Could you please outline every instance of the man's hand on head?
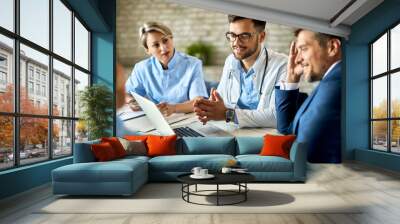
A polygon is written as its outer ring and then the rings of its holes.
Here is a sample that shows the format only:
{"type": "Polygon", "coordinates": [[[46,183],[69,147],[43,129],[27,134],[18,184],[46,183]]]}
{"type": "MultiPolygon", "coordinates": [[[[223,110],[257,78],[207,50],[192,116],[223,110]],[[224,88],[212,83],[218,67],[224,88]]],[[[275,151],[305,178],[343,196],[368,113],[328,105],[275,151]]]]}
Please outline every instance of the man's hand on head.
{"type": "Polygon", "coordinates": [[[303,70],[301,66],[301,63],[296,62],[296,58],[298,54],[298,52],[296,48],[296,43],[294,40],[291,44],[288,58],[287,69],[287,75],[286,82],[289,83],[297,83],[299,82],[301,77],[303,74],[303,70]]]}

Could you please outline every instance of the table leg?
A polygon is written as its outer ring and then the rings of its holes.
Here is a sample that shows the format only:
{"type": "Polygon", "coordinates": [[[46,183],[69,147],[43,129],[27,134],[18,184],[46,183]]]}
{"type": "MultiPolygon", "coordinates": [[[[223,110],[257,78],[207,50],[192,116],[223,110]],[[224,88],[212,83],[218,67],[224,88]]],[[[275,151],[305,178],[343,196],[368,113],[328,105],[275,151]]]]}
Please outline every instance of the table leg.
{"type": "Polygon", "coordinates": [[[248,193],[247,186],[247,181],[245,184],[245,190],[244,188],[245,192],[245,201],[247,201],[247,191],[248,193]]]}
{"type": "Polygon", "coordinates": [[[217,184],[217,206],[219,206],[219,184],[217,184]]]}

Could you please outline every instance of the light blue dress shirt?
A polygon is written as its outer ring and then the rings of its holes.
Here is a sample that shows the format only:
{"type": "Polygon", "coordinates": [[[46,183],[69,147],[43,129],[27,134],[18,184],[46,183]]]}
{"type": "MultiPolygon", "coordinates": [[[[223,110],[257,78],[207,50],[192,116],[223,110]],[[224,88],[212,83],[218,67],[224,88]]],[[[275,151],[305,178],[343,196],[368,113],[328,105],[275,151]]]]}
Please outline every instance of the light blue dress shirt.
{"type": "Polygon", "coordinates": [[[171,103],[182,103],[199,96],[208,97],[208,95],[203,77],[202,66],[202,62],[198,59],[175,50],[174,54],[171,60],[169,61],[167,70],[163,70],[161,63],[153,56],[140,62],[135,65],[131,75],[125,85],[127,94],[134,92],[151,100],[156,103],[164,102],[171,103]]]}
{"type": "Polygon", "coordinates": [[[253,110],[257,109],[257,108],[259,101],[259,95],[257,90],[254,85],[253,81],[255,77],[255,73],[253,67],[246,73],[239,61],[238,64],[238,70],[240,71],[240,75],[241,91],[240,96],[238,100],[237,106],[242,109],[248,109],[253,110]]]}

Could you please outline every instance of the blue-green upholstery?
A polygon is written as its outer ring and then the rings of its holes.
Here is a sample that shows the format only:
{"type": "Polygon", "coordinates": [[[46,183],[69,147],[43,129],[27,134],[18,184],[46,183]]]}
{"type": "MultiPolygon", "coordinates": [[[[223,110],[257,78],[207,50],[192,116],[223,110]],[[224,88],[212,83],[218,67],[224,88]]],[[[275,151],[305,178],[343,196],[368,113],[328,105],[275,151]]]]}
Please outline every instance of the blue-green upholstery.
{"type": "Polygon", "coordinates": [[[175,181],[177,175],[190,172],[193,167],[200,167],[207,168],[211,172],[218,172],[226,164],[228,160],[232,160],[236,159],[231,155],[215,154],[210,154],[206,155],[183,155],[165,156],[161,156],[155,157],[149,160],[149,177],[151,181],[175,181]],[[165,178],[161,178],[163,174],[167,174],[165,178]]]}
{"type": "Polygon", "coordinates": [[[92,144],[96,144],[100,143],[100,140],[94,140],[92,141],[91,141],[80,143],[75,144],[74,150],[73,154],[74,153],[73,161],[74,163],[91,162],[95,162],[96,160],[90,148],[92,144]]]}
{"type": "Polygon", "coordinates": [[[292,161],[282,157],[272,156],[262,156],[255,154],[251,154],[247,155],[239,155],[235,157],[238,161],[239,166],[243,168],[247,168],[249,171],[262,172],[282,172],[280,171],[288,172],[292,172],[293,168],[293,164],[292,161]]]}
{"type": "Polygon", "coordinates": [[[148,166],[147,159],[131,157],[132,158],[105,162],[76,163],[60,167],[52,171],[53,187],[53,193],[56,194],[83,195],[130,195],[136,192],[141,186],[147,182],[148,178],[148,166]]]}
{"type": "Polygon", "coordinates": [[[236,155],[255,154],[259,154],[263,146],[263,137],[237,137],[236,140],[237,144],[236,145],[236,155]]]}
{"type": "Polygon", "coordinates": [[[150,158],[146,156],[129,156],[122,159],[105,162],[96,162],[90,148],[91,144],[100,142],[96,141],[75,144],[74,155],[74,164],[67,165],[53,170],[53,194],[88,195],[130,195],[134,193],[144,184],[148,181],[175,181],[178,175],[189,172],[194,167],[199,166],[208,169],[212,172],[218,172],[231,159],[236,159],[241,167],[246,168],[256,177],[256,181],[281,181],[290,182],[306,180],[306,154],[304,143],[294,142],[290,152],[290,159],[270,156],[260,156],[259,153],[263,145],[263,137],[212,137],[196,138],[187,137],[178,140],[176,147],[178,155],[161,156],[150,158]]]}
{"type": "Polygon", "coordinates": [[[205,142],[205,138],[190,137],[186,137],[179,140],[178,143],[177,154],[192,155],[203,154],[220,154],[235,155],[235,139],[232,137],[207,137],[205,142]]]}

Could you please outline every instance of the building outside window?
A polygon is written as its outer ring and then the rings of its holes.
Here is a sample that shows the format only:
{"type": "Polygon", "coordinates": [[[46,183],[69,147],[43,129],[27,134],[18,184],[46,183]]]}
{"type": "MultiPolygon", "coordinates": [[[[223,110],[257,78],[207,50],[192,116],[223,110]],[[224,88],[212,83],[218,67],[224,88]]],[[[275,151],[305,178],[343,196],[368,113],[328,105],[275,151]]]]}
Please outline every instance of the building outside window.
{"type": "Polygon", "coordinates": [[[7,83],[7,56],[3,54],[0,54],[0,89],[5,90],[7,83]]]}
{"type": "Polygon", "coordinates": [[[7,83],[7,75],[4,71],[0,71],[0,84],[2,85],[6,85],[7,83]]]}
{"type": "Polygon", "coordinates": [[[36,84],[36,95],[38,95],[39,96],[41,92],[40,91],[40,84],[36,84]]]}
{"type": "Polygon", "coordinates": [[[34,94],[34,85],[32,81],[29,81],[28,84],[28,93],[30,94],[34,94]]]}
{"type": "Polygon", "coordinates": [[[46,83],[46,74],[44,73],[43,72],[41,76],[42,78],[42,83],[46,83]]]}
{"type": "Polygon", "coordinates": [[[7,66],[7,56],[3,54],[0,54],[0,68],[6,68],[7,66]]]}
{"type": "Polygon", "coordinates": [[[370,118],[371,134],[371,142],[370,140],[371,149],[393,153],[400,153],[400,73],[400,23],[389,29],[370,44],[371,60],[370,78],[371,112],[370,118]]]}
{"type": "Polygon", "coordinates": [[[34,70],[32,66],[29,66],[29,72],[28,70],[29,78],[29,79],[33,80],[34,78],[34,70]]]}
{"type": "MultiPolygon", "coordinates": [[[[2,132],[0,132],[0,151],[4,159],[0,160],[0,170],[9,169],[28,164],[37,163],[56,158],[72,155],[74,141],[87,139],[86,134],[86,127],[81,125],[77,128],[79,114],[74,113],[70,106],[79,101],[79,97],[73,89],[64,87],[79,83],[82,75],[89,80],[91,74],[90,67],[90,32],[85,24],[78,18],[64,0],[51,0],[51,5],[49,0],[36,0],[34,1],[19,1],[19,12],[14,14],[14,10],[9,12],[19,22],[17,29],[5,32],[0,28],[0,84],[9,84],[14,87],[13,74],[16,63],[12,60],[15,52],[19,59],[19,73],[17,77],[20,84],[19,88],[11,88],[6,91],[0,91],[0,122],[2,126],[2,132]],[[61,93],[63,103],[59,106],[52,105],[53,113],[49,110],[51,96],[55,104],[61,93]],[[49,91],[50,81],[48,77],[53,77],[53,89],[49,91]],[[14,134],[14,125],[18,125],[19,132],[14,134]],[[54,54],[63,59],[57,63],[54,54]],[[73,80],[73,74],[79,72],[79,77],[73,80]],[[20,112],[14,112],[14,105],[20,108],[20,112]],[[15,44],[19,44],[19,52],[15,51],[15,44]],[[64,83],[61,88],[58,83],[61,79],[64,83]],[[50,48],[49,42],[53,42],[53,49],[50,48]],[[20,90],[20,94],[15,94],[16,90],[20,90]],[[33,132],[40,133],[32,137],[33,132]],[[80,49],[83,45],[87,49],[80,49]],[[44,13],[37,14],[38,10],[44,13]],[[20,96],[14,99],[14,95],[20,96]],[[73,61],[72,55],[76,56],[73,61]],[[52,24],[52,29],[48,28],[52,24]],[[54,64],[48,62],[52,60],[54,64]],[[53,70],[53,74],[48,73],[53,70]]],[[[84,84],[89,86],[89,81],[84,84]]]]}
{"type": "Polygon", "coordinates": [[[46,86],[42,85],[42,96],[46,97],[46,86]]]}

